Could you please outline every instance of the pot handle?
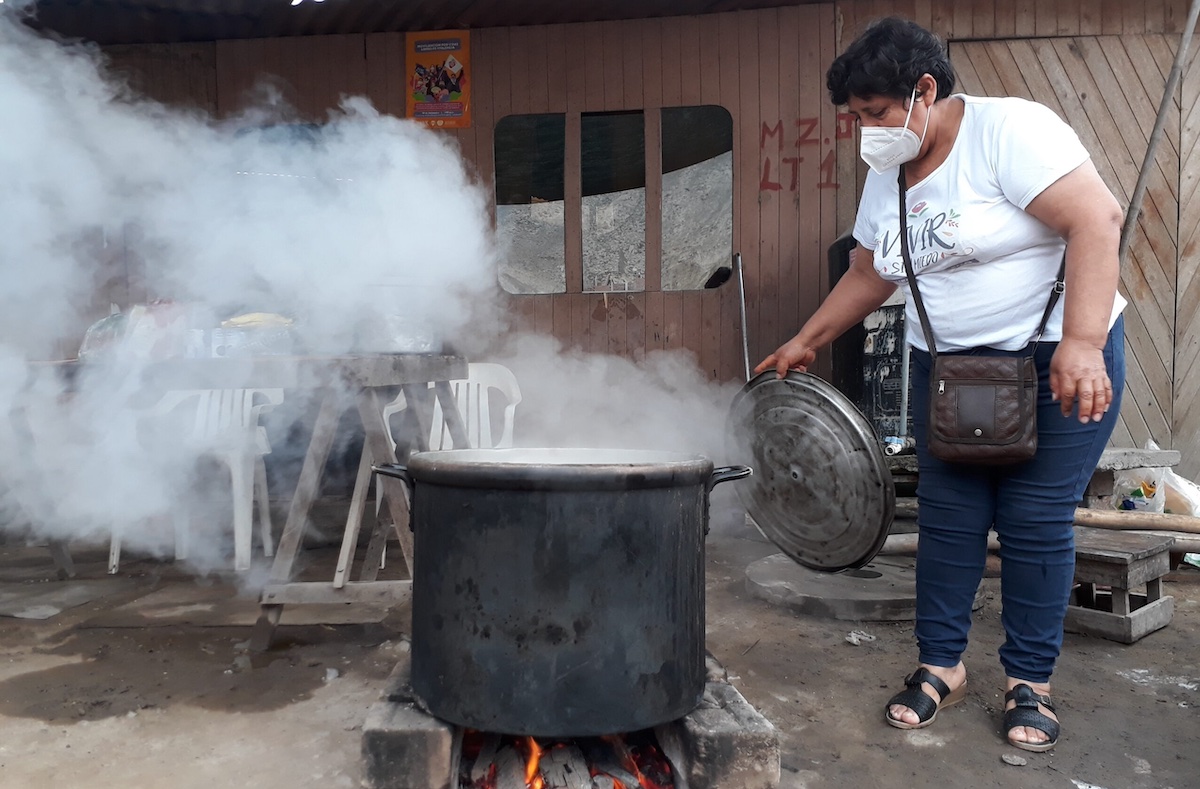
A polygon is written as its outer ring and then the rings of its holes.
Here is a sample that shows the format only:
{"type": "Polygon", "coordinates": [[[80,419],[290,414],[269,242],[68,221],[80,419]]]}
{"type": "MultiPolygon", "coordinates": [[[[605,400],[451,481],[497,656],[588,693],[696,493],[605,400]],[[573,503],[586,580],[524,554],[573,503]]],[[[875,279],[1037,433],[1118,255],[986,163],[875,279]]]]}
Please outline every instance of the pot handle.
{"type": "Polygon", "coordinates": [[[712,473],[708,481],[708,489],[710,490],[718,484],[732,480],[740,479],[751,476],[753,472],[752,468],[744,465],[734,465],[715,468],[712,473]]]}
{"type": "Polygon", "coordinates": [[[408,471],[407,467],[402,464],[396,463],[390,464],[372,465],[372,472],[382,475],[397,478],[403,481],[409,490],[410,496],[413,492],[414,486],[414,481],[408,471]]]}
{"type": "MultiPolygon", "coordinates": [[[[373,472],[381,475],[400,479],[405,485],[408,491],[409,501],[411,502],[414,497],[414,481],[405,465],[398,463],[390,464],[372,465],[373,472]]],[[[410,513],[409,524],[409,530],[413,531],[413,520],[410,513]]]]}

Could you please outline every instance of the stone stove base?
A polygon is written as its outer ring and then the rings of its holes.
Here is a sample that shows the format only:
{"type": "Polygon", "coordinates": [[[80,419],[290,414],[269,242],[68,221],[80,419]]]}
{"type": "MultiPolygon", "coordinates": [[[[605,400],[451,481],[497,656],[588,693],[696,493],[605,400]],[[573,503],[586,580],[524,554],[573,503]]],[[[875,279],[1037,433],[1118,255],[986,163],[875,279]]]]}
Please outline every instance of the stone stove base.
{"type": "MultiPolygon", "coordinates": [[[[674,767],[676,789],[777,789],[780,781],[780,751],[778,731],[726,680],[724,671],[710,657],[709,677],[701,703],[687,716],[654,729],[659,745],[674,767]]],[[[372,789],[456,789],[461,730],[430,715],[416,705],[409,690],[407,661],[397,666],[382,697],[369,711],[363,727],[364,785],[372,789]]]]}

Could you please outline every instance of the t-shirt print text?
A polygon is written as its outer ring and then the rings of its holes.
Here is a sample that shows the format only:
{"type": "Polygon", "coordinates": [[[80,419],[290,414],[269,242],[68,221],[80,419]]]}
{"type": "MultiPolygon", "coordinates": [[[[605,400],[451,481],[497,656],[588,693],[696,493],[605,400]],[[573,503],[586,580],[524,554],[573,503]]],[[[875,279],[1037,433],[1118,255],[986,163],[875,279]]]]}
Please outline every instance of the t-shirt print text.
{"type": "MultiPolygon", "coordinates": [[[[952,258],[959,259],[949,267],[956,267],[975,261],[968,259],[973,253],[973,248],[962,246],[960,242],[959,221],[961,215],[953,209],[936,213],[932,212],[927,201],[921,201],[910,208],[906,220],[910,254],[914,272],[918,272],[936,263],[952,258]]],[[[876,269],[882,275],[904,275],[904,266],[900,251],[898,227],[891,227],[878,240],[877,249],[882,253],[876,256],[876,269]]]]}

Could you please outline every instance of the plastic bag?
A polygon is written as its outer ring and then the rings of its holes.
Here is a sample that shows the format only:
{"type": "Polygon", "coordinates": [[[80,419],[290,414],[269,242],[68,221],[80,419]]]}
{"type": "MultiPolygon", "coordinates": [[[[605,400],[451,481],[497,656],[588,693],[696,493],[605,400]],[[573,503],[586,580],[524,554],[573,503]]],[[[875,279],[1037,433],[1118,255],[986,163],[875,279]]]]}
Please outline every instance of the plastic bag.
{"type": "Polygon", "coordinates": [[[1165,511],[1165,487],[1163,483],[1164,469],[1156,468],[1142,468],[1119,471],[1114,474],[1114,488],[1112,500],[1113,508],[1119,510],[1131,510],[1160,513],[1165,511]]]}
{"type": "Polygon", "coordinates": [[[1188,515],[1195,517],[1200,517],[1200,485],[1179,475],[1172,470],[1167,469],[1163,474],[1164,512],[1168,513],[1188,515]]]}

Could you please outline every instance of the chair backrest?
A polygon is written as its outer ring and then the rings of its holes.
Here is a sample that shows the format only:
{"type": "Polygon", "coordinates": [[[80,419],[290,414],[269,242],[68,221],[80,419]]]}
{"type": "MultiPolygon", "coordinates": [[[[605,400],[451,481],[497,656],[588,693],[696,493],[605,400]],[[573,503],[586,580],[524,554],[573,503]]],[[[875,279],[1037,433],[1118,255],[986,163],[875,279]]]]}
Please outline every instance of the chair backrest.
{"type": "MultiPolygon", "coordinates": [[[[515,375],[505,366],[493,363],[469,363],[468,378],[450,381],[460,415],[465,423],[470,448],[499,448],[513,446],[515,411],[522,397],[515,375]],[[499,436],[495,435],[491,410],[494,392],[503,397],[505,403],[502,415],[499,436]]],[[[439,401],[434,396],[429,448],[433,450],[455,448],[439,401]]],[[[391,426],[390,418],[408,407],[406,396],[402,392],[383,409],[384,423],[391,426]]],[[[389,433],[393,449],[397,445],[389,433]]]]}
{"type": "Polygon", "coordinates": [[[186,406],[192,408],[190,424],[184,439],[202,446],[226,443],[243,443],[251,439],[258,443],[260,451],[270,451],[265,439],[265,430],[258,425],[260,415],[283,402],[283,389],[199,389],[195,390],[176,390],[166,393],[149,413],[156,416],[164,416],[186,406]]]}

